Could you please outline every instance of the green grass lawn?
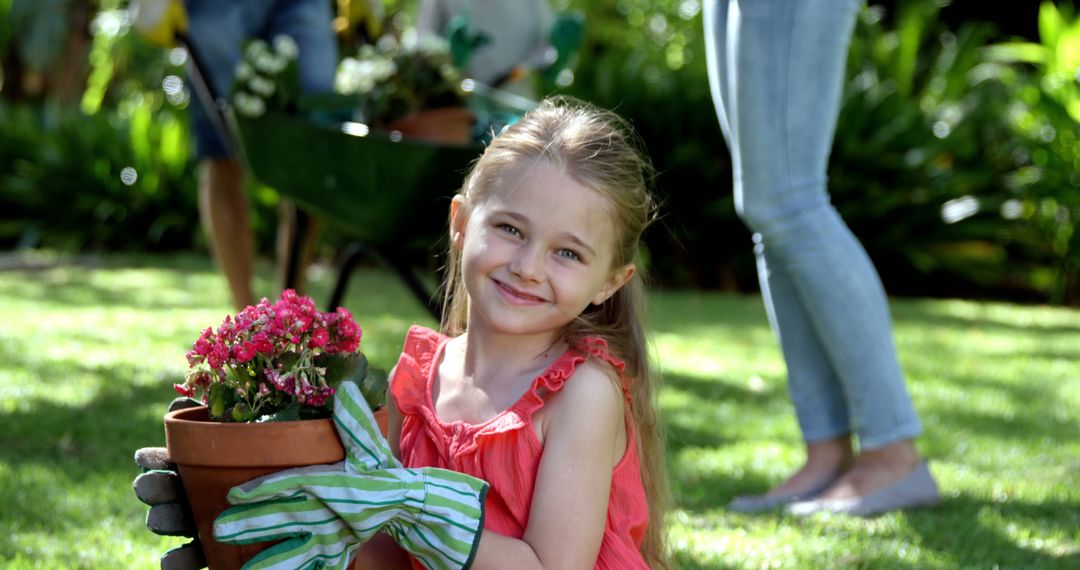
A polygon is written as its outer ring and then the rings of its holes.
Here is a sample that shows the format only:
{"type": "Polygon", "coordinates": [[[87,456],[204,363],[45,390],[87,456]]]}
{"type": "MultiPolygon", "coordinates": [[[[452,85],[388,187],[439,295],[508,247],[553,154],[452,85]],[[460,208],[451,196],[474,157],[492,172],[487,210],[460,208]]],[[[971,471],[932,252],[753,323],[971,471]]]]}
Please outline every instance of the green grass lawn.
{"type": "MultiPolygon", "coordinates": [[[[654,292],[650,299],[655,354],[667,380],[660,397],[668,432],[668,449],[677,508],[671,515],[671,544],[683,568],[1080,568],[1080,311],[960,301],[895,300],[894,312],[900,356],[927,432],[919,443],[943,489],[944,503],[936,509],[858,520],[822,515],[803,520],[781,515],[749,516],[726,512],[724,505],[734,494],[762,492],[799,464],[802,446],[784,385],[785,370],[758,298],[695,292],[654,292]]],[[[153,536],[143,528],[144,507],[133,496],[129,483],[138,471],[131,458],[136,447],[164,444],[161,416],[185,367],[184,354],[201,329],[216,324],[231,310],[223,282],[208,261],[194,257],[108,257],[29,270],[0,270],[0,565],[7,568],[156,568],[159,553],[183,540],[153,536]]],[[[364,328],[363,350],[376,365],[388,368],[396,360],[406,328],[413,323],[433,324],[421,306],[387,273],[363,269],[356,274],[346,304],[364,328]]],[[[325,273],[315,279],[312,294],[322,309],[334,276],[325,273]]]]}

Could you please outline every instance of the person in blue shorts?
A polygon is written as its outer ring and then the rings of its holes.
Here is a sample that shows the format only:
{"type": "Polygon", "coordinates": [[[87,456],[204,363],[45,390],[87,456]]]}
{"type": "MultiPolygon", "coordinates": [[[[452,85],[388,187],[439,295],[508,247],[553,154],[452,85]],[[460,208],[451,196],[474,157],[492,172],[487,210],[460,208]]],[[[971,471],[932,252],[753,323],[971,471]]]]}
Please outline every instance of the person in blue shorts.
{"type": "MultiPolygon", "coordinates": [[[[333,12],[330,0],[183,0],[189,23],[188,39],[200,56],[200,71],[218,98],[226,97],[232,87],[236,66],[240,62],[245,42],[256,37],[270,42],[279,35],[291,36],[299,48],[298,64],[302,89],[307,92],[328,92],[332,90],[338,58],[338,48],[332,25],[333,12]]],[[[192,97],[190,111],[197,157],[200,163],[199,194],[200,216],[214,255],[225,276],[237,309],[255,303],[252,287],[254,248],[243,171],[227,141],[216,128],[207,111],[197,97],[192,97]]],[[[296,228],[296,210],[284,200],[279,212],[278,243],[279,271],[283,276],[285,263],[283,252],[287,252],[296,228]]],[[[304,241],[313,241],[315,231],[308,231],[304,241]]],[[[301,246],[301,252],[310,248],[310,243],[301,246]]]]}

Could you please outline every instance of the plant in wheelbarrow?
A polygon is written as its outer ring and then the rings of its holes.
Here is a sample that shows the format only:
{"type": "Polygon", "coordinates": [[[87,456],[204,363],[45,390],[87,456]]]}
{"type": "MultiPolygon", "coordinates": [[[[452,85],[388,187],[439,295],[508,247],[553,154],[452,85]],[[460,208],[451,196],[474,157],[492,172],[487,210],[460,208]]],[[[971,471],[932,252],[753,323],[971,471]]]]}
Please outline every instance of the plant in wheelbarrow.
{"type": "MultiPolygon", "coordinates": [[[[187,353],[189,369],[184,382],[173,385],[184,403],[202,403],[195,407],[180,406],[165,416],[166,447],[138,450],[135,461],[151,471],[135,480],[136,495],[153,505],[146,524],[162,534],[182,534],[191,528],[186,516],[193,516],[198,535],[198,543],[165,556],[199,558],[199,542],[211,568],[237,568],[272,543],[237,546],[217,542],[213,536],[213,520],[228,507],[227,493],[232,487],[269,473],[291,467],[336,463],[346,455],[332,422],[330,401],[343,382],[355,382],[372,410],[381,407],[387,386],[385,374],[368,368],[366,357],[359,350],[362,330],[344,307],[332,312],[318,312],[312,299],[287,289],[275,303],[265,299],[227,318],[216,328],[205,328],[187,353]],[[177,505],[184,504],[184,493],[192,509],[190,514],[177,505]],[[184,488],[178,488],[176,470],[184,488]]],[[[381,409],[376,415],[385,430],[385,415],[381,409]]]]}
{"type": "Polygon", "coordinates": [[[355,55],[342,58],[335,75],[335,93],[300,93],[296,44],[289,36],[279,36],[270,43],[257,39],[248,43],[236,71],[231,99],[232,107],[241,118],[256,119],[268,113],[297,114],[314,118],[361,122],[370,129],[401,133],[405,136],[439,143],[463,145],[470,143],[475,117],[466,105],[469,94],[462,86],[462,76],[447,41],[434,37],[416,38],[416,34],[406,34],[402,41],[390,35],[383,36],[373,45],[362,46],[355,55]]]}
{"type": "Polygon", "coordinates": [[[413,34],[400,41],[387,34],[374,44],[361,47],[355,57],[345,57],[339,65],[335,81],[335,91],[355,98],[354,120],[385,130],[397,130],[408,136],[441,142],[467,144],[471,139],[471,129],[475,119],[466,106],[467,91],[462,87],[462,74],[454,64],[449,44],[444,40],[431,36],[418,39],[413,34]]]}
{"type": "Polygon", "coordinates": [[[250,40],[245,46],[242,59],[235,70],[231,99],[233,107],[241,115],[252,118],[261,116],[267,112],[293,112],[300,96],[300,79],[298,63],[299,49],[294,39],[287,35],[278,35],[269,43],[261,39],[250,40]]]}

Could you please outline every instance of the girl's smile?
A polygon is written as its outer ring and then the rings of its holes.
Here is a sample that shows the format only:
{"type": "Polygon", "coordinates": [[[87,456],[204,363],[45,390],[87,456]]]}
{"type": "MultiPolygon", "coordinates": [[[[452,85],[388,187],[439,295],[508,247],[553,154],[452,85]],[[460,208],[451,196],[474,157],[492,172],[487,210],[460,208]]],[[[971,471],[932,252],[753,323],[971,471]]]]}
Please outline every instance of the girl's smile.
{"type": "Polygon", "coordinates": [[[534,305],[547,302],[544,298],[526,293],[494,278],[492,279],[499,291],[511,304],[528,305],[534,305]]]}

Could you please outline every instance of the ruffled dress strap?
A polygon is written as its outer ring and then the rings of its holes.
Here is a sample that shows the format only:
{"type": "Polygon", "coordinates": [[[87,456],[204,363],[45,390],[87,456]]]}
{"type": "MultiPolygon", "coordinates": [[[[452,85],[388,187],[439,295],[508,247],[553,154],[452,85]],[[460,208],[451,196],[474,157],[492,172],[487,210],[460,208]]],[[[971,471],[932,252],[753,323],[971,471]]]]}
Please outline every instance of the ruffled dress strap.
{"type": "Polygon", "coordinates": [[[633,378],[627,375],[625,362],[611,354],[608,348],[608,344],[605,339],[593,336],[594,337],[586,337],[576,344],[578,348],[594,357],[606,362],[613,367],[617,374],[622,392],[626,401],[631,403],[630,388],[633,378]]]}
{"type": "Polygon", "coordinates": [[[607,341],[599,337],[585,337],[573,345],[539,376],[533,382],[531,387],[511,409],[524,418],[530,418],[533,413],[544,405],[544,396],[561,389],[579,365],[591,357],[596,358],[612,366],[618,377],[624,397],[629,404],[630,400],[629,385],[630,380],[625,373],[626,365],[622,360],[609,353],[607,341]]]}
{"type": "Polygon", "coordinates": [[[408,331],[402,352],[399,358],[391,384],[390,389],[402,414],[422,415],[429,393],[428,381],[441,345],[448,341],[447,337],[434,330],[414,324],[408,331]]]}

